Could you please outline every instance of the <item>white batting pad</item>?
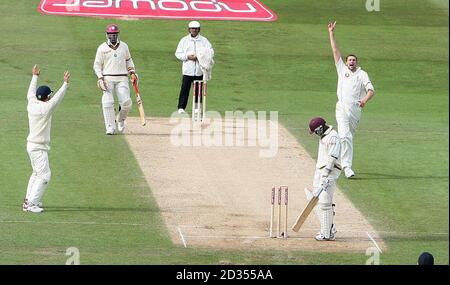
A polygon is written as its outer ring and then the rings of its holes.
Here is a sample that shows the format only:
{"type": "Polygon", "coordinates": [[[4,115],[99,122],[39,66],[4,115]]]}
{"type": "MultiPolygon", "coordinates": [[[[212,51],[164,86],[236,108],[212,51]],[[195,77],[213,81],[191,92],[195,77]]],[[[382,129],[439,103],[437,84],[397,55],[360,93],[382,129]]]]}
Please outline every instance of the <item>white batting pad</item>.
{"type": "Polygon", "coordinates": [[[127,117],[130,110],[131,110],[132,104],[131,100],[127,100],[122,104],[119,112],[117,121],[120,122],[124,121],[127,117]]]}
{"type": "Polygon", "coordinates": [[[114,104],[114,100],[113,95],[108,92],[104,92],[102,99],[103,111],[105,127],[106,131],[114,133],[116,127],[115,126],[115,117],[114,104]]]}
{"type": "Polygon", "coordinates": [[[334,213],[332,205],[333,196],[335,189],[335,180],[331,178],[327,178],[325,182],[321,184],[324,188],[319,197],[319,203],[317,208],[319,213],[319,217],[321,224],[321,234],[326,238],[330,238],[331,229],[333,224],[334,213]]]}
{"type": "Polygon", "coordinates": [[[334,214],[333,210],[332,205],[331,203],[319,203],[320,214],[321,222],[321,234],[326,238],[330,238],[331,230],[333,223],[334,214]]]}
{"type": "Polygon", "coordinates": [[[116,130],[115,129],[115,116],[114,107],[103,107],[104,120],[105,124],[106,131],[116,130]]]}

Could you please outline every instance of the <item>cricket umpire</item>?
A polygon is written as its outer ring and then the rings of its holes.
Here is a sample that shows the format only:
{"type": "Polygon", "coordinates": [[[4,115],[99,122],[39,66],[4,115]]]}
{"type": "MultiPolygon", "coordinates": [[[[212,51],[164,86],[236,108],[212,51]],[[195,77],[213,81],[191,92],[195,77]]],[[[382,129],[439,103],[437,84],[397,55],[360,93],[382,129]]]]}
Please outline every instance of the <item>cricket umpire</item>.
{"type": "MultiPolygon", "coordinates": [[[[197,21],[191,21],[188,25],[189,34],[185,36],[179,41],[175,54],[176,58],[182,62],[182,84],[179,95],[178,108],[178,113],[184,115],[188,100],[190,89],[193,81],[198,80],[207,80],[210,78],[210,74],[205,74],[206,71],[202,67],[200,59],[201,56],[207,55],[207,59],[208,65],[213,64],[214,51],[211,44],[208,39],[200,34],[200,23],[197,21]]],[[[201,102],[194,102],[197,104],[201,104],[201,102]]]]}

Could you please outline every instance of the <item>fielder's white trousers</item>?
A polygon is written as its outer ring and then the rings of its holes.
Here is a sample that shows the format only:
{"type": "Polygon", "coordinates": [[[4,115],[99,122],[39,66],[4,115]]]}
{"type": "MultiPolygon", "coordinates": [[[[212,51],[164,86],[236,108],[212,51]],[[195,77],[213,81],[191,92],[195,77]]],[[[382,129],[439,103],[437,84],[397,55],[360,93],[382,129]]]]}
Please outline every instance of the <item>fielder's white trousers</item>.
{"type": "Polygon", "coordinates": [[[48,155],[48,151],[46,147],[38,144],[28,143],[27,146],[27,150],[30,160],[32,168],[32,173],[30,177],[27,189],[26,198],[29,203],[36,205],[40,202],[50,181],[51,177],[51,171],[49,165],[48,155]]]}
{"type": "Polygon", "coordinates": [[[341,163],[342,167],[352,167],[353,153],[353,139],[361,117],[361,107],[359,106],[359,102],[348,104],[338,101],[336,105],[336,117],[338,132],[341,142],[341,163]]]}
{"type": "Polygon", "coordinates": [[[115,124],[116,118],[114,108],[114,93],[117,97],[120,108],[119,116],[121,117],[121,120],[125,120],[131,108],[132,103],[130,97],[130,91],[128,81],[117,81],[119,82],[105,80],[107,90],[103,92],[102,100],[103,112],[105,124],[106,131],[115,130],[115,124]]]}

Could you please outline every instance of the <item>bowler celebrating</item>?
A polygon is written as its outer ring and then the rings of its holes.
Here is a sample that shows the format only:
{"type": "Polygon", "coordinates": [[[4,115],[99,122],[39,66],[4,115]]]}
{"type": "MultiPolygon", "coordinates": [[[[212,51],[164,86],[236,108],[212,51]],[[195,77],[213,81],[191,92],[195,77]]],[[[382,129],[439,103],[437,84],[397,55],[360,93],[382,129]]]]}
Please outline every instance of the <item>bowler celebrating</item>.
{"type": "Polygon", "coordinates": [[[334,36],[334,30],[337,22],[328,24],[329,36],[330,40],[338,77],[337,93],[338,101],[336,105],[336,116],[338,132],[342,144],[341,157],[341,162],[344,169],[345,176],[348,178],[354,177],[355,174],[352,168],[353,152],[353,139],[359,122],[361,117],[361,111],[369,100],[375,95],[375,91],[367,73],[358,66],[358,60],[356,56],[351,54],[346,57],[345,62],[343,61],[334,36]]]}

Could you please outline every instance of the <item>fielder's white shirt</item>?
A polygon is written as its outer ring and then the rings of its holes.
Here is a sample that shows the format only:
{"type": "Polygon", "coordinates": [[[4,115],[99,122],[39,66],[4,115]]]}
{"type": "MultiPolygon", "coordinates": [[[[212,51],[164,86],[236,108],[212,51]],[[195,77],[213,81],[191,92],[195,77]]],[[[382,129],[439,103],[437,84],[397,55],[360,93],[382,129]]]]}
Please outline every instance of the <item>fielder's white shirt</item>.
{"type": "Polygon", "coordinates": [[[340,149],[341,151],[340,140],[337,131],[330,125],[324,134],[324,135],[320,140],[319,145],[318,156],[316,166],[317,169],[320,169],[327,165],[331,157],[336,158],[335,166],[341,168],[340,163],[340,149]]]}
{"type": "Polygon", "coordinates": [[[27,107],[29,123],[29,134],[27,138],[28,143],[34,144],[35,148],[40,148],[46,150],[50,150],[50,138],[52,115],[55,110],[57,105],[62,101],[67,89],[68,85],[65,81],[62,86],[50,100],[46,102],[41,101],[36,98],[36,93],[38,76],[33,75],[27,94],[28,103],[27,107]]]}
{"type": "Polygon", "coordinates": [[[341,57],[336,64],[336,68],[338,76],[337,95],[339,101],[346,104],[354,104],[361,100],[366,95],[369,90],[375,91],[373,86],[369,78],[368,74],[359,67],[353,72],[347,67],[341,57]]]}
{"type": "Polygon", "coordinates": [[[104,77],[105,80],[110,81],[117,82],[124,81],[128,81],[128,70],[130,69],[134,70],[134,65],[128,46],[124,41],[120,41],[118,48],[115,50],[110,47],[107,43],[103,43],[98,47],[93,67],[96,74],[98,78],[104,77]]]}
{"type": "Polygon", "coordinates": [[[190,76],[202,76],[203,74],[200,66],[198,61],[188,60],[188,55],[197,55],[198,52],[205,52],[205,48],[210,50],[209,56],[210,54],[211,60],[214,56],[214,51],[211,44],[208,39],[204,37],[199,34],[194,38],[189,34],[181,39],[178,45],[176,50],[175,55],[179,60],[183,62],[182,69],[182,74],[190,76]]]}

